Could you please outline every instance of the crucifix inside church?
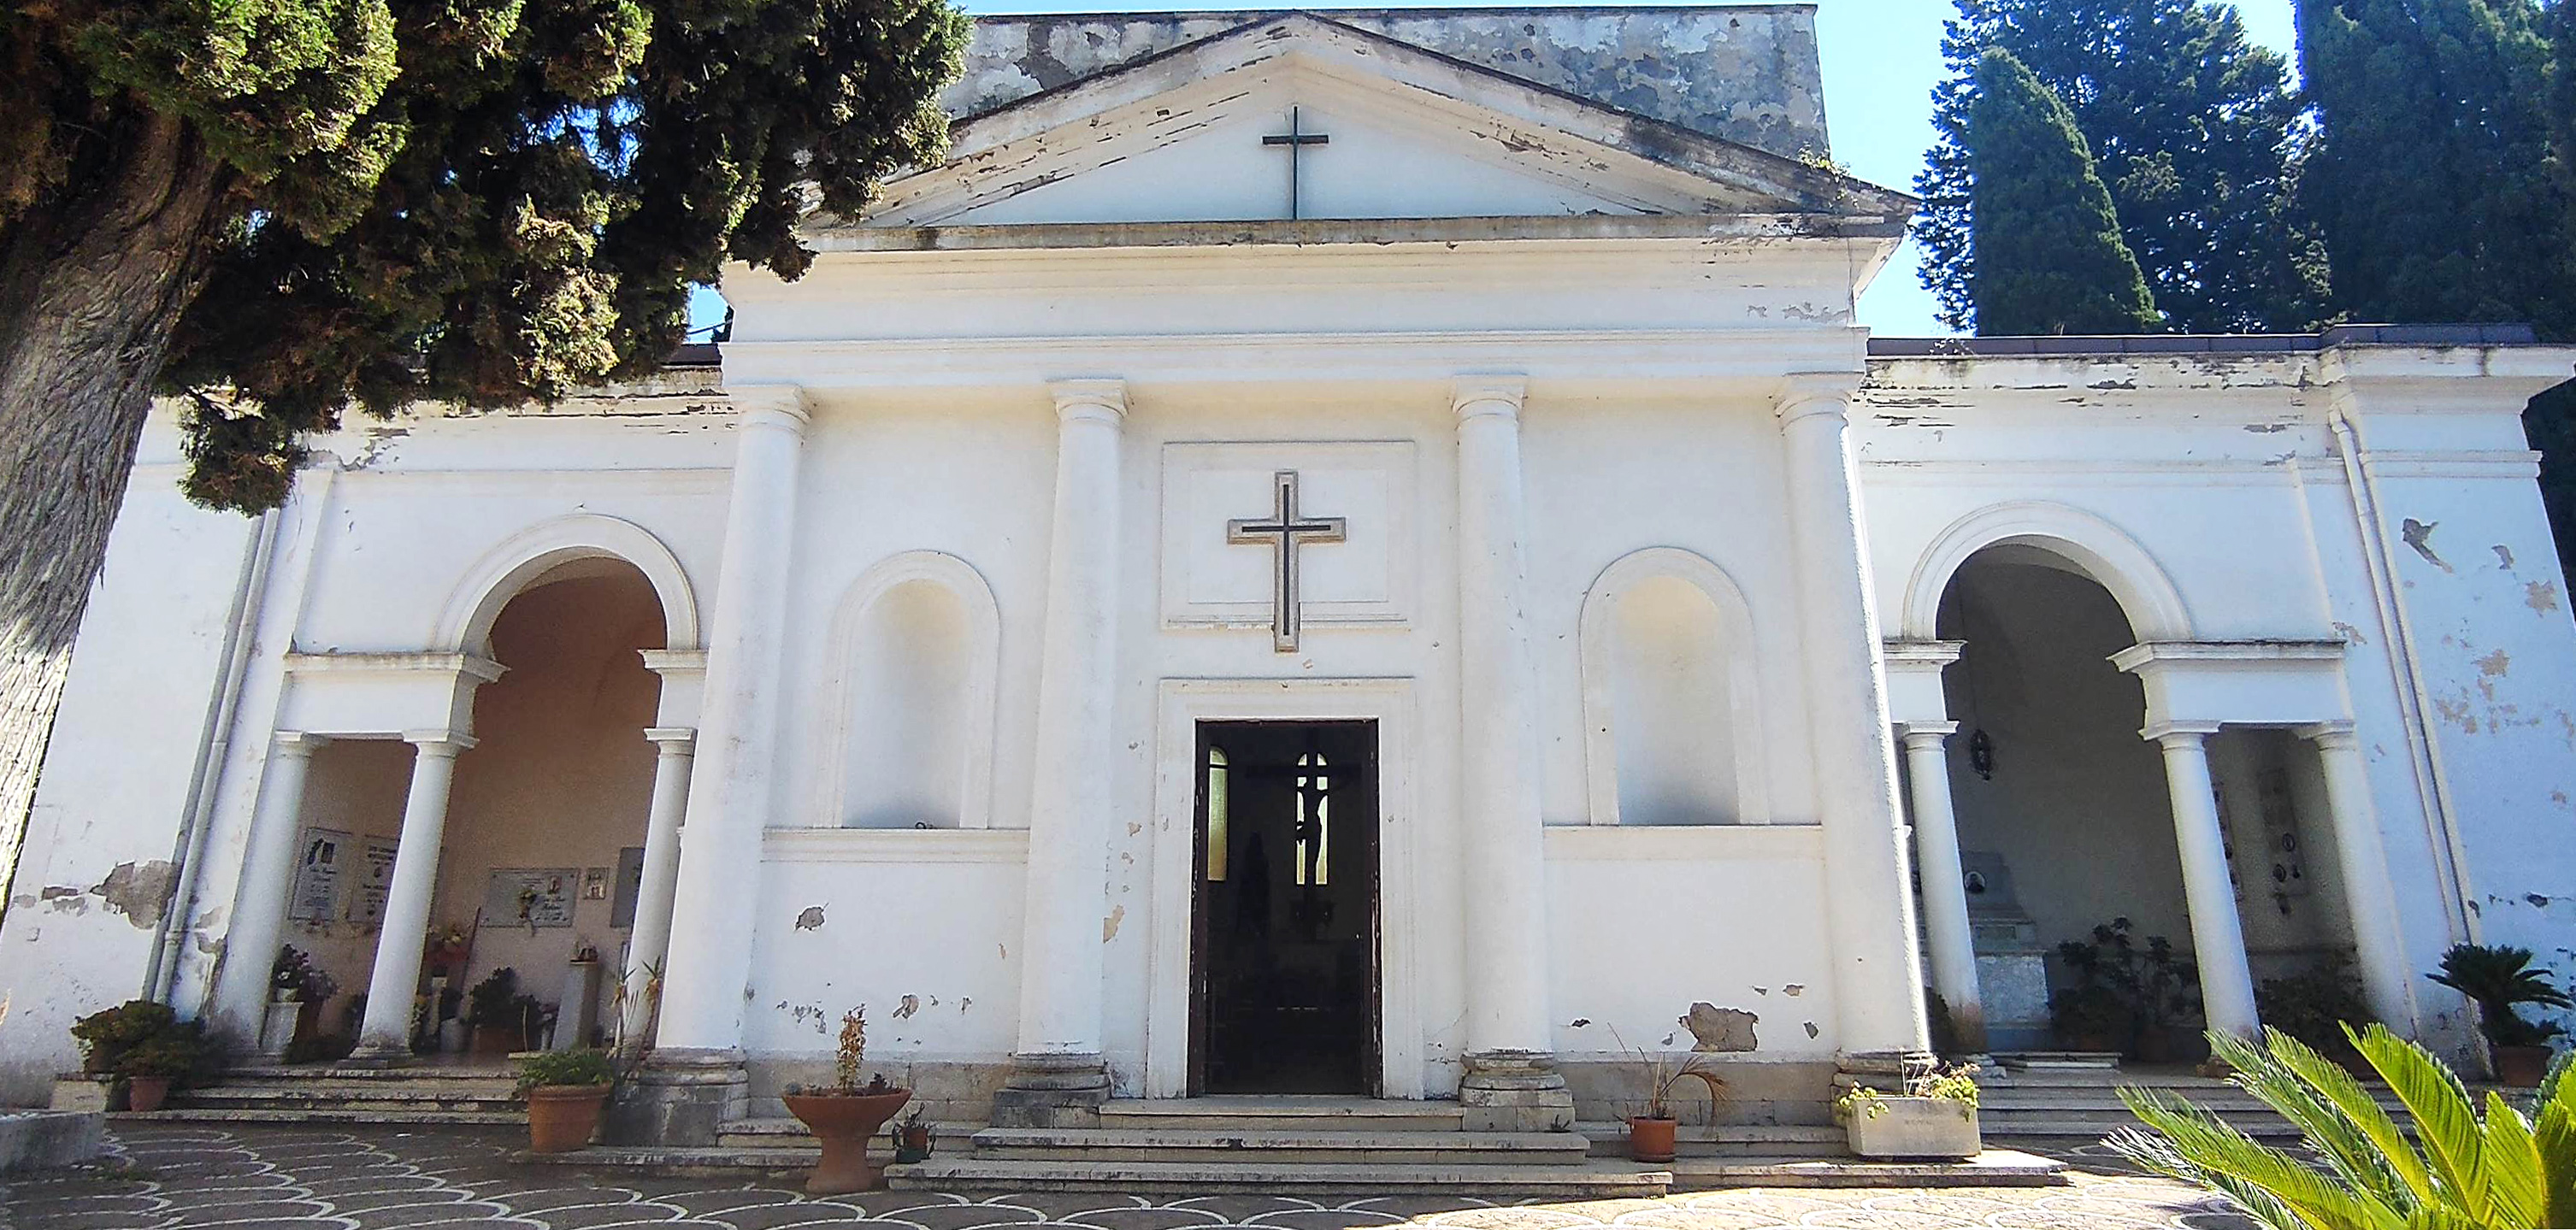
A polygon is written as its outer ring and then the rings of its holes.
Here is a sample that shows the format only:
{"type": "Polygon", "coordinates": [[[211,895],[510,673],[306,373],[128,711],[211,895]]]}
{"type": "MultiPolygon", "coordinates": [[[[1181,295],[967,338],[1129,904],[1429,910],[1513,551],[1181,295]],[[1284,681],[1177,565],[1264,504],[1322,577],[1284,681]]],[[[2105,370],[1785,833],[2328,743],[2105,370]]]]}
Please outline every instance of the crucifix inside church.
{"type": "Polygon", "coordinates": [[[1321,518],[1302,516],[1299,507],[1299,474],[1292,469],[1274,473],[1274,506],[1271,518],[1230,519],[1227,524],[1227,542],[1237,545],[1271,545],[1274,549],[1272,626],[1276,653],[1294,653],[1299,647],[1301,615],[1299,546],[1311,543],[1338,543],[1346,540],[1346,519],[1337,517],[1321,518]]]}
{"type": "Polygon", "coordinates": [[[1262,141],[1265,146],[1286,148],[1289,160],[1288,218],[1293,220],[1301,217],[1300,170],[1303,147],[1328,144],[1330,138],[1327,134],[1303,132],[1300,107],[1292,106],[1289,133],[1264,135],[1262,141]]]}

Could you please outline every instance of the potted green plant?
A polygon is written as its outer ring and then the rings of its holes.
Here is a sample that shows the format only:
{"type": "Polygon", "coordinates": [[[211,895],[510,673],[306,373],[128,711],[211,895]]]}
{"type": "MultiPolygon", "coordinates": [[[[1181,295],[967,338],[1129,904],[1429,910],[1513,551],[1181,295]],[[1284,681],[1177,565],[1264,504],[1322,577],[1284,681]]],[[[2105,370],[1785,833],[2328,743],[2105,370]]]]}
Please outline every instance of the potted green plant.
{"type": "Polygon", "coordinates": [[[896,1162],[908,1164],[925,1160],[932,1156],[936,1132],[934,1126],[925,1120],[921,1108],[916,1107],[900,1121],[889,1127],[889,1135],[896,1162]]]}
{"type": "Polygon", "coordinates": [[[198,1022],[179,1020],[170,1006],[141,998],[81,1018],[70,1029],[83,1051],[83,1071],[100,1080],[122,1082],[129,1110],[157,1111],[174,1083],[196,1076],[211,1057],[198,1022]]]}
{"type": "Polygon", "coordinates": [[[262,1057],[287,1058],[296,1043],[314,1032],[322,1004],[338,991],[336,980],[296,946],[285,945],[272,967],[271,999],[262,1022],[258,1048],[262,1057]]]}
{"type": "Polygon", "coordinates": [[[808,1194],[825,1195],[871,1190],[881,1181],[881,1173],[866,1155],[867,1142],[910,1100],[911,1091],[892,1086],[878,1073],[863,1087],[858,1082],[865,1051],[864,1005],[846,1012],[835,1050],[835,1084],[825,1087],[790,1086],[781,1096],[786,1108],[810,1129],[821,1145],[821,1158],[804,1188],[808,1194]]]}
{"type": "MultiPolygon", "coordinates": [[[[1645,1081],[1646,1096],[1642,1104],[1643,1114],[1626,1117],[1632,1159],[1647,1162],[1671,1162],[1677,1155],[1678,1118],[1672,1111],[1673,1092],[1685,1080],[1699,1080],[1707,1088],[1713,1101],[1724,1096],[1724,1080],[1707,1068],[1707,1056],[1696,1052],[1674,1052],[1669,1049],[1679,1036],[1678,1031],[1665,1035],[1658,1044],[1665,1049],[1654,1051],[1628,1045],[1613,1025],[1605,1024],[1619,1049],[1631,1055],[1645,1081]]],[[[1570,1022],[1572,1028],[1584,1028],[1593,1023],[1586,1017],[1570,1022]]]]}
{"type": "Polygon", "coordinates": [[[2576,1003],[2549,982],[2545,974],[2532,968],[2533,952],[2519,947],[2460,944],[2445,952],[2438,972],[2427,976],[2433,981],[2459,992],[2477,1005],[2479,1027],[2488,1042],[2497,1081],[2510,1087],[2537,1088],[2546,1072],[2550,1057],[2549,1040],[2565,1031],[2554,1023],[2528,1021],[2515,1010],[2522,1005],[2568,1008],[2576,1003]]]}
{"type": "MultiPolygon", "coordinates": [[[[2196,1048],[2200,1010],[2196,964],[2180,956],[2164,936],[2147,937],[2143,950],[2131,939],[2133,924],[2124,916],[2092,928],[2089,940],[2063,942],[2058,947],[2059,960],[2078,982],[2068,1003],[2070,1021],[2079,1029],[2097,1029],[2111,1022],[2110,1004],[2118,1005],[2118,1021],[2106,1046],[2069,1044],[2073,1049],[2116,1050],[2154,1064],[2185,1058],[2185,1050],[2196,1048]]],[[[2107,1039],[2089,1036],[2082,1041],[2096,1044],[2107,1039]]],[[[2058,1002],[2052,997],[2053,1017],[2058,1002]]]]}
{"type": "Polygon", "coordinates": [[[520,1060],[517,1090],[529,1105],[530,1148],[533,1153],[560,1153],[587,1147],[599,1127],[604,1103],[613,1090],[616,1074],[609,1055],[598,1048],[535,1052],[520,1060]]]}
{"type": "Polygon", "coordinates": [[[517,976],[513,967],[503,967],[495,970],[468,992],[469,1022],[472,1028],[472,1053],[485,1055],[512,1053],[522,1046],[522,1014],[517,1003],[517,976]]]}
{"type": "Polygon", "coordinates": [[[1976,1156],[1983,1149],[1978,1116],[1979,1091],[1973,1066],[1945,1067],[1935,1060],[1908,1061],[1895,1092],[1860,1083],[1851,1084],[1834,1102],[1835,1117],[1845,1126],[1852,1153],[1866,1159],[1964,1159],[1976,1156]]]}
{"type": "Polygon", "coordinates": [[[2100,1053],[2123,1051],[2121,1040],[2129,1031],[2129,1018],[2126,1006],[2114,992],[2102,986],[2079,986],[2051,994],[2048,1003],[2052,1027],[2059,1045],[2069,1051],[2100,1053]]]}
{"type": "Polygon", "coordinates": [[[2319,966],[2306,972],[2263,980],[2255,994],[2260,1022],[2294,1038],[2364,1079],[2375,1079],[2376,1073],[2353,1045],[2345,1026],[2360,1028],[2373,1020],[2363,1002],[2363,993],[2348,956],[2336,953],[2319,966]]]}
{"type": "Polygon", "coordinates": [[[127,1052],[119,1063],[119,1072],[125,1079],[129,1111],[148,1112],[160,1109],[173,1085],[194,1075],[207,1057],[207,1047],[192,1021],[148,1039],[127,1052]]]}

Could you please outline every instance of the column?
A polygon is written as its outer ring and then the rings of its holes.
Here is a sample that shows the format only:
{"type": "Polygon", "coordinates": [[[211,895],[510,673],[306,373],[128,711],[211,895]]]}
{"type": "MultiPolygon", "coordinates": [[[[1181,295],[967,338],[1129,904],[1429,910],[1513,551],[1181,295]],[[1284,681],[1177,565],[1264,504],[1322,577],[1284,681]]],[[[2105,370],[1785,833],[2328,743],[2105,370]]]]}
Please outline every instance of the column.
{"type": "Polygon", "coordinates": [[[1525,386],[1519,378],[1467,378],[1452,390],[1458,442],[1458,551],[1461,807],[1467,973],[1466,1051],[1460,1100],[1467,1109],[1469,1130],[1542,1131],[1571,1127],[1572,1102],[1554,1065],[1547,989],[1544,852],[1538,769],[1537,677],[1527,618],[1526,542],[1528,534],[1518,427],[1525,386]]]}
{"type": "Polygon", "coordinates": [[[404,738],[415,747],[414,765],[376,949],[356,1059],[363,1062],[393,1062],[410,1058],[414,1003],[440,857],[442,835],[457,756],[474,745],[473,738],[447,731],[407,732],[404,738]]]}
{"type": "Polygon", "coordinates": [[[1095,1127],[1109,1088],[1102,1041],[1102,987],[1107,889],[1117,645],[1118,535],[1124,384],[1115,380],[1077,380],[1049,386],[1060,423],[1041,652],[1020,968],[1019,1034],[1007,1087],[996,1094],[991,1121],[1001,1127],[1095,1127]]]}
{"type": "Polygon", "coordinates": [[[667,1064],[701,1059],[738,1070],[744,993],[751,956],[762,838],[771,790],[785,592],[792,560],[796,486],[808,413],[800,389],[793,386],[743,386],[726,390],[738,410],[738,441],[718,585],[708,625],[708,658],[701,718],[703,754],[690,779],[668,944],[656,1047],[667,1064]]]}
{"type": "Polygon", "coordinates": [[[1932,986],[1945,1003],[1962,1051],[1982,1054],[1987,1045],[1978,972],[1976,964],[1945,745],[1957,722],[1910,722],[1902,728],[1909,779],[1932,986]]]}
{"type": "Polygon", "coordinates": [[[2321,760],[2339,870],[2356,945],[2360,978],[2372,1015],[2400,1030],[2415,1019],[2409,963],[2406,959],[2394,895],[2366,767],[2352,723],[2347,721],[2308,726],[2298,733],[2316,743],[2321,760]]]}
{"type": "Polygon", "coordinates": [[[666,961],[677,887],[682,824],[693,759],[696,732],[688,727],[646,729],[645,737],[659,748],[649,808],[639,887],[619,1005],[619,1043],[630,1046],[649,1042],[653,1003],[666,961]]]}
{"type": "Polygon", "coordinates": [[[1928,1043],[1911,887],[1900,828],[1891,728],[1879,661],[1880,645],[1848,439],[1848,405],[1858,373],[1792,376],[1778,403],[1796,573],[1807,705],[1825,847],[1829,937],[1833,946],[1840,1048],[1845,1053],[1920,1052],[1928,1043]]]}
{"type": "Polygon", "coordinates": [[[225,958],[216,980],[210,1013],[216,1033],[248,1049],[256,1044],[270,988],[270,973],[280,949],[296,865],[302,800],[312,756],[328,740],[302,732],[278,731],[273,734],[225,943],[225,958]]]}
{"type": "Polygon", "coordinates": [[[2219,729],[2219,724],[2166,722],[2148,727],[2142,734],[2162,747],[2173,813],[2196,963],[2199,968],[2206,1022],[2210,1028],[2250,1039],[2259,1035],[2252,979],[2205,746],[2206,737],[2219,729]]]}

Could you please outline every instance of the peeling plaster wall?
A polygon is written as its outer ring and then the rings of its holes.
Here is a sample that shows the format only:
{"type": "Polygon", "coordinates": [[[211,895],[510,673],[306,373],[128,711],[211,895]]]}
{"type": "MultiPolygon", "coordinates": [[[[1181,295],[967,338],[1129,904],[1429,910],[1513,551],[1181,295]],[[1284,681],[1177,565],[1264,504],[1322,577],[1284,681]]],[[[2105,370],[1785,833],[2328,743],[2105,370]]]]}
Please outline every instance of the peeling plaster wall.
{"type": "Polygon", "coordinates": [[[81,630],[0,937],[0,1105],[43,1103],[55,1071],[78,1067],[68,1027],[78,1017],[131,998],[141,990],[172,872],[171,861],[209,699],[217,683],[232,596],[255,521],[193,508],[177,491],[178,459],[167,435],[145,443],[81,630]]]}
{"type": "MultiPolygon", "coordinates": [[[[1481,10],[1336,9],[1302,10],[1485,68],[1784,156],[1828,149],[1812,5],[1781,5],[1481,10]]],[[[979,17],[962,76],[943,99],[952,116],[970,117],[1141,59],[1295,10],[1237,12],[979,17]]]]}

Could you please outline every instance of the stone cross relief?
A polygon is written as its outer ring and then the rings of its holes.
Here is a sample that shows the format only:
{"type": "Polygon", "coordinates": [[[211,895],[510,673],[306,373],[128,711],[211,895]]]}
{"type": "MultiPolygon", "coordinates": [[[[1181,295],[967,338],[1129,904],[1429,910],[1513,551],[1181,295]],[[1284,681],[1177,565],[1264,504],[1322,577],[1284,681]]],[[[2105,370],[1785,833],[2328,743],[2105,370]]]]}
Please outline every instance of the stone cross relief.
{"type": "Polygon", "coordinates": [[[1271,518],[1229,519],[1226,540],[1233,545],[1268,545],[1274,549],[1272,628],[1275,653],[1295,653],[1299,647],[1301,616],[1299,547],[1311,543],[1338,543],[1346,541],[1346,519],[1303,517],[1299,510],[1299,472],[1282,469],[1274,473],[1274,508],[1271,518]]]}

